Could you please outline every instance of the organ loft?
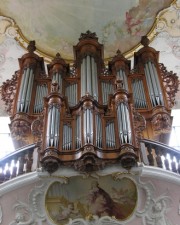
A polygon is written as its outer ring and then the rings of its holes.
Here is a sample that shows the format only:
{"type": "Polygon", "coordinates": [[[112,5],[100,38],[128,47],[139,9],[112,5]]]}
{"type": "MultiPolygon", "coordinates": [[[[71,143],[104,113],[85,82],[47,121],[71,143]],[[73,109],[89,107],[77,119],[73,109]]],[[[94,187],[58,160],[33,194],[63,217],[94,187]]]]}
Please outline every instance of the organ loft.
{"type": "MultiPolygon", "coordinates": [[[[90,171],[102,169],[107,165],[114,164],[118,164],[125,168],[129,169],[142,161],[142,153],[140,143],[140,139],[149,139],[168,144],[172,121],[171,110],[175,102],[175,95],[178,89],[178,79],[176,75],[167,71],[163,64],[159,63],[157,51],[149,46],[149,41],[146,36],[142,37],[141,43],[143,46],[139,51],[134,54],[134,69],[131,71],[131,61],[125,58],[118,49],[113,58],[108,62],[104,61],[103,54],[103,45],[99,43],[96,34],[88,31],[86,33],[82,33],[76,46],[74,46],[74,62],[68,65],[58,52],[51,63],[47,65],[47,74],[45,71],[44,59],[35,54],[35,42],[31,41],[28,46],[28,52],[19,59],[19,64],[20,68],[13,76],[11,80],[7,80],[2,86],[2,97],[5,102],[7,111],[11,119],[10,128],[15,148],[18,149],[21,147],[35,143],[37,150],[38,163],[42,165],[44,169],[51,173],[57,170],[59,166],[64,166],[73,167],[77,170],[84,171],[90,171]]],[[[30,160],[33,156],[29,155],[30,160]]]]}

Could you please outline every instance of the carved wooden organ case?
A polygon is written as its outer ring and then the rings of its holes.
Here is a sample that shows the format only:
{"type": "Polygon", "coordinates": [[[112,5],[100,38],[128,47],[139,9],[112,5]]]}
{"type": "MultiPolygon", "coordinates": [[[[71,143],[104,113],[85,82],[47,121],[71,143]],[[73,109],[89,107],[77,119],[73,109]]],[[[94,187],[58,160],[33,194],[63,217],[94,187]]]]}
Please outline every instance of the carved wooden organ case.
{"type": "Polygon", "coordinates": [[[105,64],[103,56],[103,46],[99,43],[95,33],[88,32],[80,35],[79,43],[74,47],[74,64],[68,65],[58,52],[56,56],[48,66],[48,74],[46,74],[43,59],[34,53],[36,49],[34,40],[30,42],[28,48],[28,53],[19,58],[20,70],[16,72],[12,79],[5,82],[1,89],[3,99],[7,106],[7,110],[11,116],[11,122],[10,126],[13,139],[17,148],[32,143],[37,143],[39,154],[39,158],[44,168],[50,172],[54,171],[58,168],[59,164],[73,166],[75,169],[89,171],[102,168],[105,164],[112,163],[121,163],[122,167],[129,168],[134,166],[139,159],[139,138],[146,138],[152,139],[166,143],[170,132],[172,119],[170,114],[178,87],[178,80],[176,75],[171,72],[167,72],[164,66],[158,63],[158,52],[148,46],[149,42],[146,36],[142,38],[142,44],[145,46],[134,55],[134,70],[130,69],[131,65],[130,61],[125,58],[119,50],[109,63],[105,64]]]}

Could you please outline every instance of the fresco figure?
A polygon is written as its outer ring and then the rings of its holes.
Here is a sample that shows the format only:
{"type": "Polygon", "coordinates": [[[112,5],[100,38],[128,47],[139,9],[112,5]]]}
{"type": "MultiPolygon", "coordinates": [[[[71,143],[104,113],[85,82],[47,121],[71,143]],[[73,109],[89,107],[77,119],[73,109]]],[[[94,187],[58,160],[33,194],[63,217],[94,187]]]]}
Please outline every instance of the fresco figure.
{"type": "Polygon", "coordinates": [[[97,181],[93,181],[91,185],[91,188],[88,194],[88,199],[87,197],[88,202],[89,210],[91,214],[96,215],[100,217],[105,216],[113,216],[117,218],[118,219],[122,219],[123,217],[123,213],[122,215],[121,209],[118,204],[119,203],[114,202],[110,195],[103,189],[100,187],[97,181]]]}
{"type": "Polygon", "coordinates": [[[74,204],[73,203],[69,203],[67,207],[62,207],[61,205],[60,211],[61,211],[59,215],[58,214],[56,218],[57,220],[58,221],[65,220],[71,218],[71,216],[78,215],[79,211],[78,210],[74,208],[74,204]]]}

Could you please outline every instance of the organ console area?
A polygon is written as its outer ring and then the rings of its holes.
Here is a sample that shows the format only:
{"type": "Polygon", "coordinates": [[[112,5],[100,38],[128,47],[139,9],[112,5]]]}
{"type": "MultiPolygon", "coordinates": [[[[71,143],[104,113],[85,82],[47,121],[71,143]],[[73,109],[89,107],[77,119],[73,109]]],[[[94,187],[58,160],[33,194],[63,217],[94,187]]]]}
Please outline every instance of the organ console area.
{"type": "Polygon", "coordinates": [[[85,171],[90,171],[103,168],[107,164],[119,164],[128,169],[136,165],[140,158],[139,144],[140,138],[145,138],[168,143],[172,119],[170,114],[175,100],[175,94],[178,88],[178,79],[176,75],[167,71],[163,64],[159,64],[157,51],[149,46],[149,41],[146,36],[142,37],[141,42],[143,46],[139,51],[134,54],[134,69],[131,71],[131,61],[125,58],[119,49],[113,58],[108,62],[104,59],[104,46],[98,42],[96,34],[89,31],[80,35],[78,44],[74,48],[74,62],[68,64],[58,52],[55,57],[47,67],[47,75],[45,71],[44,59],[35,54],[36,47],[34,41],[29,42],[28,52],[19,59],[20,69],[13,75],[12,79],[5,82],[2,87],[2,97],[7,107],[7,110],[11,117],[11,121],[10,128],[15,147],[18,148],[29,144],[36,143],[38,150],[38,154],[39,160],[44,168],[51,173],[55,171],[60,165],[73,167],[78,170],[85,171]]]}

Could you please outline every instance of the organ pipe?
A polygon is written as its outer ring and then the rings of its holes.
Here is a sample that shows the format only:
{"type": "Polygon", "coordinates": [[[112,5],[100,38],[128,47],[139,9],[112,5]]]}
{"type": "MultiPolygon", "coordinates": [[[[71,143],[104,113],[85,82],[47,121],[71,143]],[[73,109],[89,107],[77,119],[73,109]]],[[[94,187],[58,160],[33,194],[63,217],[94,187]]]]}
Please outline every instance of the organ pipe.
{"type": "Polygon", "coordinates": [[[46,136],[47,142],[46,147],[53,147],[58,148],[59,140],[59,134],[60,118],[60,114],[59,109],[55,106],[57,105],[53,105],[49,107],[48,114],[47,129],[46,136]]]}
{"type": "Polygon", "coordinates": [[[109,148],[115,148],[115,137],[114,122],[112,121],[110,121],[106,123],[106,129],[105,127],[106,133],[106,147],[109,148]]]}
{"type": "Polygon", "coordinates": [[[131,133],[130,119],[129,112],[126,104],[122,102],[117,106],[117,114],[118,124],[119,134],[119,138],[122,144],[127,144],[127,143],[131,144],[132,142],[131,134],[132,132],[131,133]]]}
{"type": "Polygon", "coordinates": [[[83,96],[87,93],[88,93],[92,96],[97,100],[98,100],[98,87],[97,70],[97,66],[95,61],[93,57],[88,55],[84,58],[83,59],[81,65],[81,96],[83,96]]]}
{"type": "Polygon", "coordinates": [[[83,116],[84,134],[84,140],[85,144],[91,144],[89,143],[93,144],[93,117],[92,113],[90,109],[85,109],[83,116]]]}
{"type": "Polygon", "coordinates": [[[59,72],[55,72],[52,77],[52,82],[53,82],[57,81],[59,86],[59,93],[62,93],[62,74],[59,72]]]}
{"type": "Polygon", "coordinates": [[[128,90],[128,86],[127,79],[125,72],[123,69],[120,69],[117,73],[117,77],[116,75],[117,79],[116,77],[117,80],[122,80],[123,82],[123,88],[127,90],[128,90]]]}
{"type": "Polygon", "coordinates": [[[72,146],[72,127],[70,125],[66,124],[64,124],[63,129],[63,140],[62,149],[65,150],[71,150],[72,146]]]}
{"type": "Polygon", "coordinates": [[[158,76],[156,69],[154,65],[151,61],[149,61],[145,63],[145,68],[144,66],[145,74],[146,78],[149,92],[152,105],[155,106],[160,105],[164,105],[162,94],[162,92],[159,81],[158,76]]]}
{"type": "Polygon", "coordinates": [[[30,104],[31,100],[32,89],[33,85],[34,77],[33,69],[31,68],[26,68],[28,69],[24,69],[24,73],[23,73],[21,82],[19,94],[18,99],[17,108],[17,112],[21,112],[28,113],[29,111],[30,104]]]}
{"type": "Polygon", "coordinates": [[[37,85],[35,99],[34,109],[34,113],[38,113],[42,112],[44,106],[43,105],[43,98],[47,96],[48,92],[48,89],[46,84],[42,85],[37,85]]]}
{"type": "Polygon", "coordinates": [[[144,90],[143,81],[140,79],[133,79],[132,82],[133,97],[135,106],[137,108],[147,108],[147,104],[144,90]]]}
{"type": "Polygon", "coordinates": [[[81,132],[81,116],[79,115],[77,115],[76,120],[76,128],[75,132],[76,142],[76,149],[79,149],[81,146],[81,141],[82,137],[81,132]]]}
{"type": "Polygon", "coordinates": [[[66,88],[65,94],[68,98],[69,107],[70,106],[75,106],[77,103],[77,83],[72,83],[74,84],[68,84],[68,86],[66,88]]]}
{"type": "Polygon", "coordinates": [[[102,83],[101,81],[102,93],[102,97],[103,103],[105,106],[108,102],[109,94],[112,94],[113,92],[113,84],[112,83],[103,81],[102,83]]]}
{"type": "Polygon", "coordinates": [[[102,148],[102,125],[101,118],[99,114],[97,114],[96,113],[95,118],[96,124],[95,122],[96,126],[96,145],[98,148],[102,148]]]}

